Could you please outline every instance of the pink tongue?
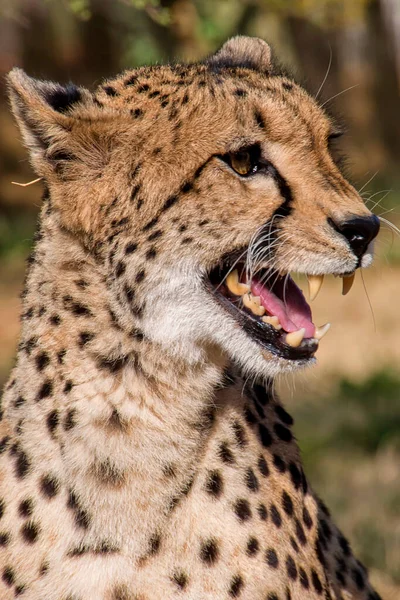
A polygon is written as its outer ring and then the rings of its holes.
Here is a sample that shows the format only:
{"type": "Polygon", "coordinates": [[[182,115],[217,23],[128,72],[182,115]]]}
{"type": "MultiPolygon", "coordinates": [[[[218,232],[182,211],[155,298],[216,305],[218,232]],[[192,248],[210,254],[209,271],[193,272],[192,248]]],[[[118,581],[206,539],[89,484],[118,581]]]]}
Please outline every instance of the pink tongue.
{"type": "Polygon", "coordinates": [[[312,321],[311,309],[306,301],[302,292],[292,279],[293,278],[289,277],[285,279],[281,278],[274,282],[270,290],[265,287],[257,280],[252,280],[251,293],[255,296],[259,296],[263,307],[264,307],[269,315],[277,316],[283,328],[287,332],[293,332],[305,327],[305,337],[310,338],[314,336],[315,331],[315,327],[312,321]]]}

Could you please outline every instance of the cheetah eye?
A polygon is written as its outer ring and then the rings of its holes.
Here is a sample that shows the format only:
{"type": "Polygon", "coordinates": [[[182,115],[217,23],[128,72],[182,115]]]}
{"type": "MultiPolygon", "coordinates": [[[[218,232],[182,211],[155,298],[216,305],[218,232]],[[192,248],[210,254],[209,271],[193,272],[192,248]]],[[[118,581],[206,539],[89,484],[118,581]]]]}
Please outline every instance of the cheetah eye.
{"type": "Polygon", "coordinates": [[[254,146],[247,148],[243,148],[236,152],[230,152],[223,158],[236,173],[243,177],[246,177],[259,171],[260,167],[260,150],[258,146],[254,146]]]}
{"type": "Polygon", "coordinates": [[[248,175],[253,172],[255,166],[252,162],[251,156],[249,151],[243,151],[234,154],[230,152],[229,158],[230,156],[230,165],[239,175],[244,176],[248,175]]]}

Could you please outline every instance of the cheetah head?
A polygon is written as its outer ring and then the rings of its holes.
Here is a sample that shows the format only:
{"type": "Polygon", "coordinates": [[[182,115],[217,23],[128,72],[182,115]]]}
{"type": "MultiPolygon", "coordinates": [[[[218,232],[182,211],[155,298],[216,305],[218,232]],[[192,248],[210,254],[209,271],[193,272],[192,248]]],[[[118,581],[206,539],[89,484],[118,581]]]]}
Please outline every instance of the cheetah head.
{"type": "Polygon", "coordinates": [[[10,74],[11,100],[34,166],[49,188],[53,222],[93,256],[106,281],[107,299],[123,328],[139,328],[145,337],[187,361],[203,361],[211,351],[230,358],[248,373],[269,376],[311,363],[324,331],[315,327],[309,306],[289,273],[307,273],[315,294],[324,274],[352,276],[356,268],[370,264],[372,241],[379,231],[379,221],[366,209],[360,196],[341,173],[331,155],[331,141],[340,134],[335,123],[298,84],[275,70],[268,44],[258,39],[239,37],[228,41],[219,52],[200,64],[141,67],[101,85],[93,94],[85,89],[32,80],[17,69],[10,74]]]}

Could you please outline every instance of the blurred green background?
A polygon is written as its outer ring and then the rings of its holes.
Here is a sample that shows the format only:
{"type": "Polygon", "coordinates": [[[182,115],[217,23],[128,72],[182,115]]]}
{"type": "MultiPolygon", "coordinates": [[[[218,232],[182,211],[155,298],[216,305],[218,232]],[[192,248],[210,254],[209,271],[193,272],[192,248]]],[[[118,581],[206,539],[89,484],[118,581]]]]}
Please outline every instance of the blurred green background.
{"type": "MultiPolygon", "coordinates": [[[[238,33],[259,36],[270,42],[277,56],[314,95],[323,85],[319,98],[346,127],[347,133],[341,142],[353,183],[362,193],[368,205],[382,218],[400,226],[400,0],[151,0],[0,0],[0,383],[4,383],[14,358],[18,330],[19,296],[24,270],[24,260],[30,247],[41,196],[41,183],[24,188],[12,185],[12,181],[27,182],[35,178],[8,108],[3,75],[16,64],[33,76],[65,82],[72,81],[92,88],[104,78],[138,65],[176,60],[197,60],[214,51],[229,37],[238,33]]],[[[384,599],[400,598],[400,321],[399,316],[400,268],[400,243],[394,230],[385,222],[376,246],[377,258],[373,267],[358,277],[351,294],[342,299],[338,280],[327,280],[313,310],[316,323],[332,322],[333,328],[318,351],[319,365],[309,372],[279,383],[283,396],[296,418],[296,429],[311,482],[329,506],[363,561],[370,567],[374,580],[384,599]]]]}

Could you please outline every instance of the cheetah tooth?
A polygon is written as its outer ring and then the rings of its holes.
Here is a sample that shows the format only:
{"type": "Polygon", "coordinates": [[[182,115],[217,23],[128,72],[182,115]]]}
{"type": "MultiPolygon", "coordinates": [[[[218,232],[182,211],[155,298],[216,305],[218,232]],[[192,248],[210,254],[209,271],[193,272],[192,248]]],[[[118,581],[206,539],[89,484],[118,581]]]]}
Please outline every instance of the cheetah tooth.
{"type": "Polygon", "coordinates": [[[244,306],[250,310],[254,314],[257,316],[263,316],[265,313],[265,308],[261,304],[260,297],[254,297],[251,293],[246,293],[242,298],[244,306]]]}
{"type": "Polygon", "coordinates": [[[330,329],[331,325],[330,323],[326,323],[326,324],[320,327],[317,327],[314,334],[314,338],[318,340],[320,340],[325,336],[329,329],[330,329]]]}
{"type": "Polygon", "coordinates": [[[273,326],[276,330],[280,330],[282,329],[282,325],[281,325],[278,317],[276,316],[263,316],[261,320],[266,323],[273,326]]]}
{"type": "Polygon", "coordinates": [[[239,282],[239,277],[237,269],[231,271],[226,278],[225,282],[229,290],[234,294],[238,296],[242,296],[250,291],[250,286],[246,284],[239,282]]]}
{"type": "Polygon", "coordinates": [[[286,343],[290,346],[294,348],[298,347],[301,343],[304,337],[305,333],[305,328],[302,328],[298,330],[287,334],[286,337],[286,343]]]}
{"type": "Polygon", "coordinates": [[[347,276],[343,276],[342,279],[342,295],[346,295],[351,289],[353,285],[355,277],[355,272],[353,272],[353,273],[347,276]]]}
{"type": "Polygon", "coordinates": [[[310,301],[314,301],[317,296],[321,288],[322,284],[324,280],[324,275],[307,275],[308,282],[309,288],[309,293],[310,301]]]}

